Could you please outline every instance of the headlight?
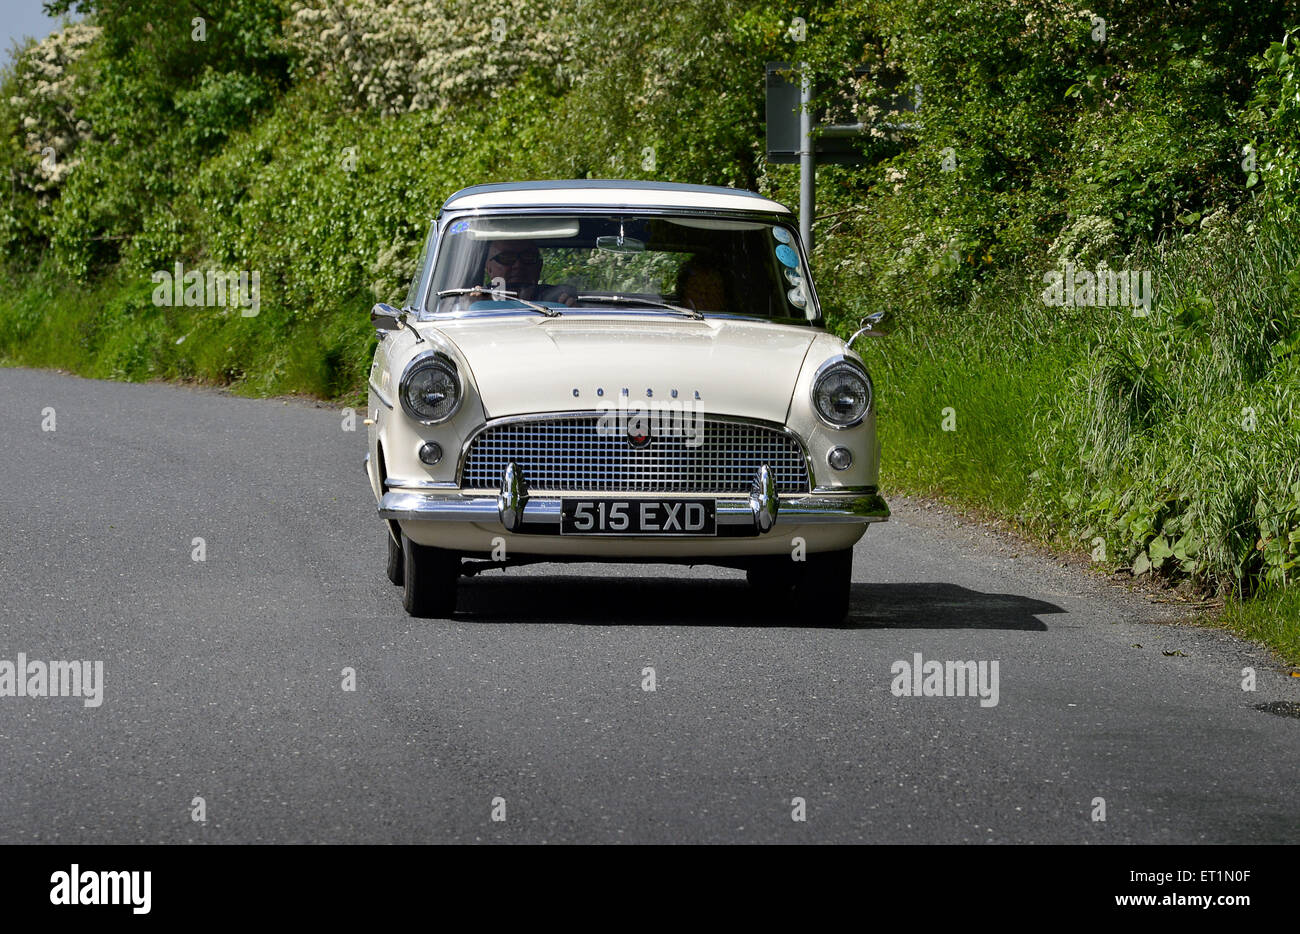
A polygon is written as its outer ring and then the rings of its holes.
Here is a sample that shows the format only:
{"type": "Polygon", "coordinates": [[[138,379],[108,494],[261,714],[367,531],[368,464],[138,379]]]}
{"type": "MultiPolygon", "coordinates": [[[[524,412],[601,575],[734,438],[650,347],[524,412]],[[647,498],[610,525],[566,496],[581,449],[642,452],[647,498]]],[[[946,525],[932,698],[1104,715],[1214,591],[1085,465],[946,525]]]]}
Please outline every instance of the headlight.
{"type": "Polygon", "coordinates": [[[416,358],[406,367],[399,385],[399,394],[403,409],[411,418],[426,424],[442,422],[454,415],[460,404],[462,395],[459,375],[455,363],[443,354],[431,351],[416,358]]]}
{"type": "Polygon", "coordinates": [[[813,404],[819,416],[828,424],[837,429],[850,428],[860,423],[868,411],[872,402],[873,390],[870,378],[860,365],[844,357],[837,357],[827,361],[819,369],[814,379],[812,393],[813,404]]]}

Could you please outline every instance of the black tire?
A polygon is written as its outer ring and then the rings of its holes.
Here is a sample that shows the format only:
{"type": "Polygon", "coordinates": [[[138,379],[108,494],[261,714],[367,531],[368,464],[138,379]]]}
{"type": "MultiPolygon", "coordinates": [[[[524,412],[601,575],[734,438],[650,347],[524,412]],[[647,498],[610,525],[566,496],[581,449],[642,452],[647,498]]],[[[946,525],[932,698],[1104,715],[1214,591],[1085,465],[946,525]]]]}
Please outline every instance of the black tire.
{"type": "Polygon", "coordinates": [[[389,528],[386,535],[387,546],[386,575],[392,584],[402,586],[404,582],[404,566],[405,560],[401,542],[395,537],[393,529],[389,528]]]}
{"type": "Polygon", "coordinates": [[[780,600],[789,596],[794,584],[794,570],[788,557],[780,556],[773,559],[763,559],[746,569],[746,579],[749,586],[759,598],[780,600]]]}
{"type": "Polygon", "coordinates": [[[416,544],[402,534],[402,549],[404,556],[404,584],[403,605],[409,615],[420,618],[448,618],[455,612],[460,564],[460,555],[442,549],[416,544]]]}
{"type": "Polygon", "coordinates": [[[795,609],[816,626],[837,626],[843,623],[849,611],[852,574],[852,549],[808,554],[794,586],[795,609]]]}

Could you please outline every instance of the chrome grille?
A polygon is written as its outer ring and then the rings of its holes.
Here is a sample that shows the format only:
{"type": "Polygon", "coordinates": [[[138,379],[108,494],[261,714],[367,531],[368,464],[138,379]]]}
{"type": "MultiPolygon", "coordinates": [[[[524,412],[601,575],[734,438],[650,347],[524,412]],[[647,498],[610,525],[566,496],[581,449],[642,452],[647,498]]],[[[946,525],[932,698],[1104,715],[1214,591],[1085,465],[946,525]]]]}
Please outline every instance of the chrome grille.
{"type": "Polygon", "coordinates": [[[758,468],[765,463],[772,473],[779,493],[805,493],[810,489],[805,457],[799,442],[785,432],[758,424],[702,417],[702,442],[690,447],[691,437],[680,434],[655,434],[646,448],[633,448],[623,431],[604,433],[598,429],[599,415],[576,415],[513,420],[489,427],[472,440],[464,460],[461,487],[468,489],[498,489],[507,463],[514,460],[527,480],[530,492],[556,491],[747,494],[758,468]]]}

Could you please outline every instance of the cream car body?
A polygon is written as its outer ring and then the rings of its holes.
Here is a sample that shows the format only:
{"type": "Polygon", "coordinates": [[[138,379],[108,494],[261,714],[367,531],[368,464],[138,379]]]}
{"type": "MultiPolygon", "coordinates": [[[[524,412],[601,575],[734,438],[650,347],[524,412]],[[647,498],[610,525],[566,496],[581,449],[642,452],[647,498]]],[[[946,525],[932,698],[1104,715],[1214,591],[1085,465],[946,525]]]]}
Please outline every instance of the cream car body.
{"type": "Polygon", "coordinates": [[[627,182],[558,182],[479,186],[449,197],[434,223],[403,311],[380,305],[373,314],[381,337],[369,376],[369,482],[390,531],[389,577],[406,584],[408,611],[441,616],[454,609],[455,577],[482,567],[541,560],[658,560],[748,567],[756,584],[773,574],[797,591],[804,568],[782,575],[778,567],[828,553],[847,554],[871,523],[889,516],[878,488],[879,453],[869,377],[865,410],[843,428],[818,415],[813,384],[828,366],[847,381],[845,406],[865,365],[843,341],[819,328],[820,310],[789,210],[757,195],[725,189],[627,182]],[[450,282],[463,292],[484,282],[484,250],[519,266],[536,246],[544,264],[637,266],[667,277],[676,263],[680,295],[657,291],[643,306],[607,290],[570,304],[520,302],[498,282],[479,294],[438,296],[450,282]],[[753,287],[771,309],[798,291],[800,321],[734,308],[690,314],[691,264],[734,254],[782,284],[780,297],[747,282],[724,286],[732,298],[753,287]],[[696,534],[666,534],[658,526],[684,502],[705,527],[696,534]],[[411,396],[402,379],[432,361],[442,368],[411,396]],[[604,503],[615,516],[640,512],[633,534],[606,520],[604,503]],[[450,413],[436,419],[417,418],[433,398],[450,413]],[[624,223],[652,233],[644,243],[624,236],[624,223]],[[575,528],[599,510],[602,519],[587,535],[575,528]],[[457,261],[470,271],[448,280],[457,261]],[[446,254],[478,251],[477,261],[446,254]],[[455,409],[443,397],[455,386],[455,409]]]}

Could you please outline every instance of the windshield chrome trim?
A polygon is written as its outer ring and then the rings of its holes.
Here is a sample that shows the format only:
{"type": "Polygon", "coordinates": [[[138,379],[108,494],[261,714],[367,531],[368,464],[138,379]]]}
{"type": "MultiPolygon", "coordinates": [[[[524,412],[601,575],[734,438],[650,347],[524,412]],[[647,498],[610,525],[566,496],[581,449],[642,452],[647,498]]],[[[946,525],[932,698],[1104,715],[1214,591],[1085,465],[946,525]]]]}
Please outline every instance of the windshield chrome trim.
{"type": "MultiPolygon", "coordinates": [[[[483,183],[467,186],[451,194],[443,203],[443,209],[452,208],[457,200],[491,194],[499,196],[501,203],[507,196],[524,196],[538,192],[584,192],[599,191],[622,192],[654,192],[666,195],[685,194],[700,196],[731,196],[778,205],[785,210],[790,210],[774,199],[754,191],[724,186],[628,179],[593,179],[529,180],[506,182],[483,183]]],[[[530,201],[529,206],[540,206],[530,201]]],[[[546,208],[554,205],[539,205],[546,208]]]]}
{"type": "Polygon", "coordinates": [[[772,222],[788,221],[791,225],[795,224],[795,214],[755,209],[717,208],[656,207],[611,204],[607,205],[544,205],[522,205],[516,206],[504,205],[488,208],[450,208],[439,212],[436,219],[463,217],[485,216],[499,214],[537,214],[562,216],[576,214],[631,214],[661,216],[719,217],[725,219],[768,219],[772,222]]]}
{"type": "MultiPolygon", "coordinates": [[[[428,274],[415,307],[418,322],[448,320],[457,317],[487,317],[503,310],[513,315],[520,312],[508,309],[500,310],[445,312],[430,311],[428,305],[436,268],[447,238],[441,234],[454,219],[519,214],[562,216],[578,214],[603,215],[630,213],[639,216],[668,217],[678,216],[729,219],[747,219],[786,227],[792,230],[804,268],[811,269],[799,238],[794,215],[754,210],[722,209],[642,208],[626,206],[583,206],[570,207],[556,206],[506,207],[440,210],[434,221],[439,231],[429,263],[428,274]]],[[[815,287],[809,274],[806,283],[812,287],[810,299],[817,312],[817,318],[806,319],[813,327],[824,326],[824,320],[815,287]]],[[[562,312],[566,317],[575,314],[575,308],[562,312]]],[[[759,316],[753,316],[754,320],[773,321],[759,316]]],[[[706,317],[725,316],[725,312],[710,316],[706,311],[706,317]]]]}
{"type": "MultiPolygon", "coordinates": [[[[645,308],[627,307],[622,309],[616,308],[589,308],[579,309],[567,308],[558,317],[564,318],[583,317],[605,317],[617,315],[666,317],[697,322],[702,319],[687,317],[680,313],[650,306],[645,308]]],[[[525,308],[503,308],[474,311],[464,309],[452,312],[431,313],[429,317],[421,320],[428,322],[442,321],[465,318],[508,317],[536,317],[537,313],[525,308]]],[[[759,317],[753,320],[767,320],[759,317]]]]}
{"type": "MultiPolygon", "coordinates": [[[[726,312],[703,312],[703,319],[686,317],[682,314],[652,307],[642,308],[611,308],[566,309],[560,317],[567,319],[579,317],[623,317],[636,318],[643,317],[666,318],[697,324],[713,320],[733,320],[787,327],[809,328],[816,331],[826,331],[823,323],[793,317],[775,318],[726,312]]],[[[432,314],[420,319],[420,323],[432,323],[466,319],[474,319],[498,317],[519,317],[536,318],[537,314],[525,308],[506,308],[477,311],[462,310],[432,314]]],[[[545,320],[540,320],[538,324],[546,324],[545,320]]]]}

